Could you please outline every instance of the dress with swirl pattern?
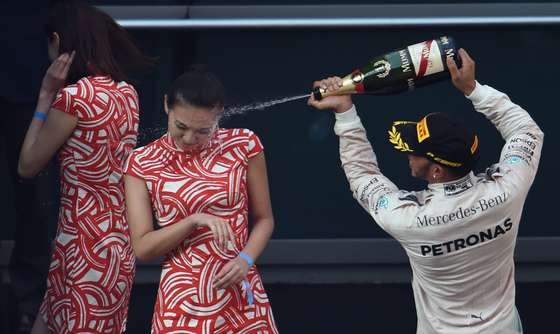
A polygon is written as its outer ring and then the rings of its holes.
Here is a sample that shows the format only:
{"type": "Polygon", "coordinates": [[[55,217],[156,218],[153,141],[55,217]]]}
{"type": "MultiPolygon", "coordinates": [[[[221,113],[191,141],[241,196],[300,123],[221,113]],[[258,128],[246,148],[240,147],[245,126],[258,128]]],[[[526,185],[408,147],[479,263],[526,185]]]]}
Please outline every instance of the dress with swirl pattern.
{"type": "Polygon", "coordinates": [[[124,195],[123,166],[136,144],[139,119],[138,97],[134,87],[124,82],[116,82],[107,76],[89,76],[61,89],[51,107],[78,118],[74,131],[58,153],[60,164],[60,203],[58,227],[47,282],[47,289],[40,311],[50,330],[55,333],[121,333],[125,330],[130,293],[134,277],[135,259],[131,246],[126,215],[124,195]]]}
{"type": "Polygon", "coordinates": [[[252,333],[273,334],[277,331],[270,305],[260,277],[255,266],[251,267],[246,278],[250,291],[241,284],[235,284],[225,289],[218,290],[213,287],[212,280],[225,264],[236,257],[246,244],[249,232],[248,219],[248,197],[246,180],[249,160],[264,150],[261,142],[252,131],[245,129],[216,129],[208,144],[196,153],[184,151],[176,147],[169,133],[148,145],[134,150],[125,168],[127,174],[144,180],[151,198],[152,206],[159,227],[169,226],[195,213],[204,213],[216,216],[228,221],[235,235],[236,241],[234,246],[230,241],[226,251],[218,247],[210,230],[206,227],[196,229],[177,247],[166,255],[164,260],[152,323],[152,333],[162,333],[247,334],[252,333]],[[253,304],[249,303],[249,294],[253,294],[253,304]]]}

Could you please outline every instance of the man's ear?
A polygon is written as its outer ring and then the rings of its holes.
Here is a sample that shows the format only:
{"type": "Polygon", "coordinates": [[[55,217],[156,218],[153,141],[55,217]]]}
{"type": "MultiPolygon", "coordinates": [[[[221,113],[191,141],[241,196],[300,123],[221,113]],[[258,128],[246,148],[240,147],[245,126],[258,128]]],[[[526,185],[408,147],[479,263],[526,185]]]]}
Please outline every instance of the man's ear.
{"type": "Polygon", "coordinates": [[[166,93],[164,96],[164,110],[166,114],[169,114],[168,103],[168,97],[166,93]]]}
{"type": "Polygon", "coordinates": [[[433,163],[432,166],[431,171],[431,175],[434,179],[438,179],[444,176],[446,176],[446,172],[444,168],[440,165],[436,163],[433,163]]]}

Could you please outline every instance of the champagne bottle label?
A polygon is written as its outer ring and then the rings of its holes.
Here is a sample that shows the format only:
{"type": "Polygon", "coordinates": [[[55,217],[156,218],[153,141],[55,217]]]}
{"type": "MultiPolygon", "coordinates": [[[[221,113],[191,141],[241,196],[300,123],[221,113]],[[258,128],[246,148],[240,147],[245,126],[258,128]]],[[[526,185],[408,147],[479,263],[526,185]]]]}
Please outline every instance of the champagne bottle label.
{"type": "Polygon", "coordinates": [[[414,65],[415,73],[418,78],[445,70],[440,51],[437,41],[431,40],[409,46],[408,50],[414,65]]]}

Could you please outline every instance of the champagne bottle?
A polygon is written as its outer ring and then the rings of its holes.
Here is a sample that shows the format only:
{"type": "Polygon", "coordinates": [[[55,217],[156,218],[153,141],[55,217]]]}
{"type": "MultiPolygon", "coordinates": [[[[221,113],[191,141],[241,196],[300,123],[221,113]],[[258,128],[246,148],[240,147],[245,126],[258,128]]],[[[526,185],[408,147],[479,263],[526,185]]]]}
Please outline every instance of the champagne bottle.
{"type": "Polygon", "coordinates": [[[446,57],[453,57],[459,67],[461,66],[454,39],[448,36],[444,36],[433,40],[429,40],[387,53],[375,58],[362,68],[356,70],[344,77],[342,86],[336,91],[326,92],[318,86],[313,91],[314,97],[319,100],[324,97],[334,95],[361,94],[377,94],[381,95],[398,93],[409,90],[435,82],[449,78],[449,74],[446,62],[446,57]]]}

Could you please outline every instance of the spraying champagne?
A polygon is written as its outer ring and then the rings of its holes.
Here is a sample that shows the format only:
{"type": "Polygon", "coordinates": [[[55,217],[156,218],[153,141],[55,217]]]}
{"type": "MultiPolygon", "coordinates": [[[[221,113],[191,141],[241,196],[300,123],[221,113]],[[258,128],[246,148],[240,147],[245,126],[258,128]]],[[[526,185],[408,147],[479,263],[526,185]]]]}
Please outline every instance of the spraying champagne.
{"type": "Polygon", "coordinates": [[[388,53],[375,58],[367,65],[354,71],[343,78],[343,84],[338,90],[327,92],[317,86],[312,93],[315,99],[319,100],[326,96],[354,94],[392,94],[414,89],[414,88],[449,78],[449,74],[446,63],[446,57],[452,57],[460,67],[456,44],[453,38],[446,36],[422,42],[400,49],[388,53]]]}

